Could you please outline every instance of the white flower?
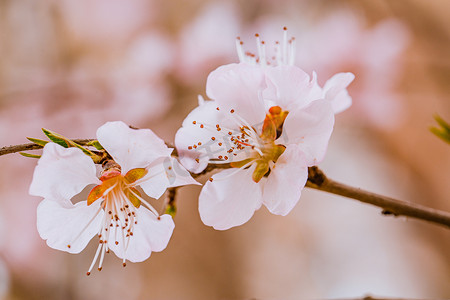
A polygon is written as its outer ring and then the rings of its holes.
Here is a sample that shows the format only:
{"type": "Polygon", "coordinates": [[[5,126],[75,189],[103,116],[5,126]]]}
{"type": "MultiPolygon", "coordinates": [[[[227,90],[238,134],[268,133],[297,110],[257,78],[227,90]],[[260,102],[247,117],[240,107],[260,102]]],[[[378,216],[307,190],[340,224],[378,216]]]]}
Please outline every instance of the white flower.
{"type": "Polygon", "coordinates": [[[37,227],[40,235],[51,248],[78,254],[96,234],[99,238],[99,244],[95,256],[87,274],[89,275],[96,261],[100,257],[98,269],[101,270],[105,253],[111,250],[123,260],[124,267],[126,261],[139,262],[148,258],[152,251],[161,251],[166,248],[175,226],[170,215],[160,215],[140,194],[136,188],[140,187],[146,194],[154,198],[159,198],[167,188],[189,184],[197,184],[186,170],[174,159],[170,157],[172,150],[149,129],[133,130],[122,122],[108,122],[97,130],[97,139],[113,159],[98,178],[96,167],[91,159],[76,148],[65,148],[50,142],[44,147],[43,154],[36,167],[30,189],[30,194],[43,197],[37,212],[37,227]],[[78,194],[87,186],[95,184],[86,200],[73,204],[71,199],[78,194]]]}
{"type": "Polygon", "coordinates": [[[317,84],[315,76],[312,78],[298,67],[292,65],[294,51],[289,49],[289,43],[285,37],[283,46],[277,46],[278,55],[270,62],[265,57],[264,43],[259,42],[259,57],[249,53],[245,54],[241,48],[242,43],[238,41],[238,50],[241,63],[222,66],[211,73],[208,78],[206,89],[211,101],[200,100],[199,106],[190,113],[177,133],[175,140],[181,163],[189,170],[196,173],[201,172],[209,164],[229,164],[233,169],[224,170],[212,176],[202,189],[199,199],[199,209],[201,218],[204,223],[217,229],[223,230],[246,223],[263,203],[273,214],[284,215],[289,213],[298,201],[308,176],[307,168],[316,164],[323,159],[334,124],[334,106],[342,108],[336,100],[350,98],[345,89],[352,74],[337,75],[322,89],[317,84]]]}

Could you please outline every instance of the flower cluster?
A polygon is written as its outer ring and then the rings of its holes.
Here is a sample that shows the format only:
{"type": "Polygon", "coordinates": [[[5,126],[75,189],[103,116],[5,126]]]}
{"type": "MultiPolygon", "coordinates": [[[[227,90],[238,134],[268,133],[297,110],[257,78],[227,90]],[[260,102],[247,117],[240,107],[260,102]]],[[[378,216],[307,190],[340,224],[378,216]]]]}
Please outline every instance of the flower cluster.
{"type": "Polygon", "coordinates": [[[172,217],[167,214],[160,215],[147,200],[147,196],[159,199],[167,188],[197,183],[186,169],[194,173],[200,173],[209,165],[225,164],[228,168],[212,176],[205,184],[199,196],[199,209],[202,222],[222,231],[246,223],[263,203],[273,214],[287,215],[298,201],[308,176],[308,167],[316,165],[323,159],[334,124],[334,114],[344,110],[352,104],[346,89],[354,77],[350,72],[337,74],[320,87],[315,73],[310,76],[294,65],[295,39],[288,39],[285,28],[282,43],[276,42],[274,56],[266,55],[266,44],[257,36],[258,54],[244,52],[242,40],[237,40],[239,63],[221,66],[209,75],[206,86],[209,101],[199,97],[199,106],[188,115],[176,135],[175,142],[181,164],[171,156],[172,150],[149,129],[134,130],[121,122],[108,122],[97,130],[97,139],[105,154],[101,168],[79,148],[65,148],[54,143],[46,144],[35,171],[29,194],[44,197],[38,208],[37,226],[40,235],[51,248],[78,254],[94,236],[98,236],[98,248],[87,274],[89,275],[96,262],[100,271],[105,255],[111,250],[124,261],[139,262],[148,258],[152,251],[161,251],[166,248],[174,228],[172,217]],[[86,188],[91,190],[85,199],[77,202],[78,196],[86,188]]]}
{"type": "Polygon", "coordinates": [[[202,220],[205,224],[221,230],[240,225],[248,221],[256,210],[263,204],[274,214],[285,215],[290,212],[297,202],[307,179],[307,168],[317,164],[323,159],[334,124],[334,114],[344,110],[351,105],[351,99],[345,89],[355,76],[350,73],[339,73],[328,80],[323,88],[318,85],[316,74],[311,77],[299,68],[294,66],[295,40],[287,38],[287,32],[285,28],[283,42],[275,42],[275,55],[266,57],[266,44],[257,36],[258,55],[243,50],[243,43],[238,37],[237,44],[240,63],[221,66],[210,74],[207,80],[206,91],[211,101],[200,100],[199,106],[190,113],[177,133],[175,141],[181,162],[190,172],[198,173],[205,169],[208,164],[229,164],[232,168],[213,175],[203,188],[199,197],[199,209],[202,220]]]}

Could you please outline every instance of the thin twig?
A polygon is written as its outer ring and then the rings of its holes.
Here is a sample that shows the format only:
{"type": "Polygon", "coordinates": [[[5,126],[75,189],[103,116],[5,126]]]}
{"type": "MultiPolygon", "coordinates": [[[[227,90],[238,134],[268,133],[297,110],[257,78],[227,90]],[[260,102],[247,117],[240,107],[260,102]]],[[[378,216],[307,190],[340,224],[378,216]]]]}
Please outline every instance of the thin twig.
{"type": "MultiPolygon", "coordinates": [[[[0,156],[24,151],[35,150],[43,148],[43,147],[37,144],[33,143],[26,143],[28,144],[24,144],[7,146],[0,148],[0,156]]],[[[95,139],[73,139],[71,140],[78,144],[83,146],[90,142],[94,140],[95,139]]]]}
{"type": "Polygon", "coordinates": [[[308,181],[306,185],[307,187],[350,198],[379,207],[383,209],[382,214],[389,216],[404,216],[427,221],[450,228],[450,213],[434,209],[421,205],[413,203],[401,201],[396,199],[380,195],[357,188],[346,185],[327,178],[323,172],[318,167],[310,167],[309,172],[308,181]]]}

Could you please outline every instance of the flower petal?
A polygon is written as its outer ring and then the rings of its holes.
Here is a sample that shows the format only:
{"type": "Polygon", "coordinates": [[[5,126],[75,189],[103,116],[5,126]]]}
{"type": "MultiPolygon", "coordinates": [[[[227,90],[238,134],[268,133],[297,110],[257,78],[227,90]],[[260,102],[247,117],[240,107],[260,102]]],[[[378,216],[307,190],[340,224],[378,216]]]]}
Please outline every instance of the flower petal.
{"type": "Polygon", "coordinates": [[[122,168],[122,174],[126,173],[130,170],[136,168],[142,168],[147,166],[157,158],[170,155],[173,150],[167,147],[162,139],[161,139],[149,129],[132,129],[124,123],[120,121],[108,122],[102,126],[97,131],[97,137],[99,142],[122,168]]]}
{"type": "Polygon", "coordinates": [[[213,227],[218,230],[225,230],[235,226],[242,225],[250,219],[256,210],[260,208],[262,201],[262,196],[261,185],[252,181],[252,175],[254,167],[241,170],[231,169],[222,171],[212,176],[213,181],[207,181],[202,190],[199,197],[199,208],[200,216],[204,224],[213,227]]]}
{"type": "Polygon", "coordinates": [[[63,205],[57,201],[45,199],[39,205],[37,209],[37,229],[42,239],[46,240],[48,246],[55,249],[72,253],[79,253],[84,249],[93,236],[99,232],[104,212],[100,207],[100,200],[87,207],[87,201],[82,201],[74,205],[63,205]]]}
{"type": "Polygon", "coordinates": [[[346,88],[355,78],[354,74],[347,72],[349,73],[340,73],[336,74],[325,83],[323,90],[325,94],[325,99],[330,100],[334,112],[338,113],[343,111],[350,107],[352,103],[352,99],[348,93],[346,88]]]}
{"type": "Polygon", "coordinates": [[[297,145],[288,145],[284,153],[280,156],[268,177],[264,185],[263,194],[263,203],[268,208],[271,213],[279,215],[287,215],[297,203],[301,195],[301,191],[305,185],[308,177],[308,169],[306,163],[305,156],[301,150],[297,145]]]}
{"type": "Polygon", "coordinates": [[[168,187],[173,187],[191,184],[201,185],[192,178],[190,174],[175,158],[169,157],[159,159],[153,163],[151,165],[148,169],[148,173],[145,177],[138,181],[140,185],[147,195],[156,199],[162,196],[168,187]]]}
{"type": "MultiPolygon", "coordinates": [[[[117,233],[118,238],[118,242],[117,246],[113,238],[108,241],[108,247],[120,258],[124,258],[132,262],[140,262],[145,260],[150,257],[152,251],[155,252],[159,252],[165,249],[172,235],[175,225],[170,215],[162,215],[159,219],[147,209],[145,207],[141,206],[136,213],[138,223],[134,225],[133,234],[129,239],[128,247],[123,241],[122,234],[120,226],[117,233]]],[[[110,236],[115,236],[115,231],[111,228],[110,236]]],[[[117,230],[118,227],[113,227],[117,230]]]]}
{"type": "Polygon", "coordinates": [[[334,124],[334,114],[328,100],[315,100],[312,104],[305,108],[291,111],[288,115],[283,126],[283,131],[281,136],[277,141],[278,144],[288,145],[289,144],[297,144],[304,153],[309,167],[310,166],[315,165],[322,160],[326,152],[328,142],[332,132],[334,124]]]}
{"type": "Polygon", "coordinates": [[[266,114],[266,108],[262,98],[262,91],[266,88],[265,77],[261,67],[253,66],[243,63],[238,64],[231,64],[220,67],[210,73],[207,80],[206,89],[207,95],[218,103],[220,108],[229,111],[233,109],[237,115],[246,120],[250,126],[254,126],[263,122],[266,114]]]}
{"type": "Polygon", "coordinates": [[[71,198],[82,191],[88,184],[101,184],[100,180],[96,176],[96,168],[92,160],[80,150],[76,148],[64,148],[54,143],[49,143],[45,145],[42,156],[39,160],[34,172],[33,179],[29,191],[31,195],[44,197],[50,199],[56,199],[59,201],[69,202],[71,198]]]}
{"type": "Polygon", "coordinates": [[[240,160],[242,155],[237,154],[237,156],[231,155],[227,152],[231,146],[229,132],[240,132],[239,127],[243,125],[235,118],[232,112],[221,109],[217,110],[218,105],[217,101],[206,101],[196,108],[187,116],[183,122],[183,127],[179,129],[175,137],[175,143],[180,160],[184,167],[195,173],[199,173],[205,169],[210,159],[216,159],[220,156],[230,156],[230,162],[240,160]],[[222,129],[217,131],[217,124],[222,129]]]}
{"type": "Polygon", "coordinates": [[[294,108],[303,107],[307,106],[311,101],[309,95],[313,86],[309,75],[299,68],[295,66],[289,66],[283,65],[281,66],[266,68],[265,71],[267,78],[267,89],[263,91],[264,100],[273,102],[275,105],[279,105],[284,110],[290,110],[294,108]]]}

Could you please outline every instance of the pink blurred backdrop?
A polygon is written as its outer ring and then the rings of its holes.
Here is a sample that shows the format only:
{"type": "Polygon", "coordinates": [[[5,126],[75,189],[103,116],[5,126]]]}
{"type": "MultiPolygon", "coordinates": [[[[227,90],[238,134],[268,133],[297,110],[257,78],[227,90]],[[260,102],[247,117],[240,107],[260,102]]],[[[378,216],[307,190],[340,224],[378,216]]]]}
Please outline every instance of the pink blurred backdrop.
{"type": "MultiPolygon", "coordinates": [[[[450,147],[427,131],[436,113],[450,121],[450,2],[446,0],[365,1],[294,1],[110,0],[0,1],[0,146],[25,143],[27,136],[42,138],[40,128],[45,127],[73,138],[94,137],[96,129],[108,120],[121,120],[133,126],[150,128],[170,143],[185,116],[196,106],[198,93],[204,95],[207,74],[222,64],[237,62],[234,46],[236,36],[241,36],[250,50],[254,45],[253,34],[257,32],[269,43],[280,38],[283,25],[297,40],[297,65],[309,72],[316,71],[321,84],[335,72],[350,71],[357,75],[349,90],[355,102],[351,108],[338,116],[326,159],[320,166],[332,179],[394,197],[450,211],[450,147]]],[[[247,225],[222,232],[204,226],[199,219],[197,208],[198,187],[186,187],[179,190],[175,232],[166,251],[153,254],[148,261],[122,268],[120,260],[112,255],[107,256],[103,271],[84,276],[96,249],[91,245],[78,256],[49,249],[37,234],[35,212],[40,199],[27,194],[36,161],[14,154],[0,158],[0,299],[210,299],[288,299],[361,297],[367,294],[390,297],[450,298],[450,231],[434,225],[402,218],[382,217],[379,209],[329,194],[306,190],[296,208],[286,217],[273,216],[261,208],[247,225]]],[[[162,210],[164,198],[158,202],[162,210]]]]}

